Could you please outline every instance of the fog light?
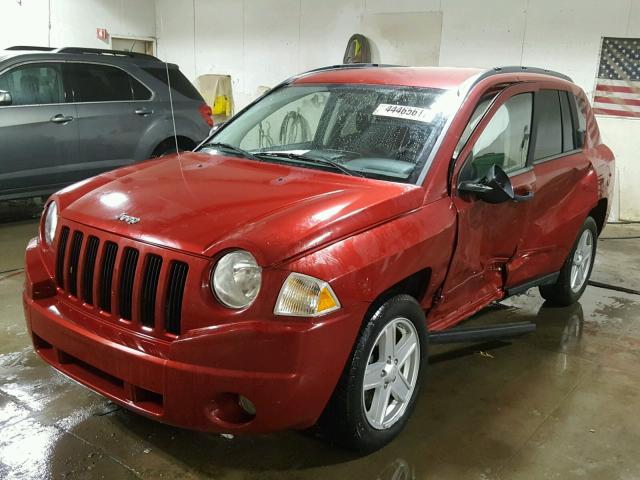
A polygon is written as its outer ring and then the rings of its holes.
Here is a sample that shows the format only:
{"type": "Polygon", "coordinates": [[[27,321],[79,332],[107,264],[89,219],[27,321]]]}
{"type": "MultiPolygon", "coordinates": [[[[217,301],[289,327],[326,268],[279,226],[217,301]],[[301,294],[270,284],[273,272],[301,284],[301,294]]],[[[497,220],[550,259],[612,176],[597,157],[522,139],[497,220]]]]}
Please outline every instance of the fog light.
{"type": "Polygon", "coordinates": [[[248,414],[252,416],[255,416],[256,412],[255,406],[254,405],[250,400],[245,397],[241,395],[239,395],[239,404],[242,409],[248,414]]]}

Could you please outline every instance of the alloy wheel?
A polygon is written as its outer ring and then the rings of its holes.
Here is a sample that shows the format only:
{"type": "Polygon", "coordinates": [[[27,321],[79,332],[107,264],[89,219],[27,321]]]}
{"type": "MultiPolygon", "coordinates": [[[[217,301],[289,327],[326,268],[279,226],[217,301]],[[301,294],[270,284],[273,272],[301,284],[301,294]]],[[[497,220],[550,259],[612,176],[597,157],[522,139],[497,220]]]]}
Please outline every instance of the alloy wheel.
{"type": "Polygon", "coordinates": [[[380,430],[387,429],[396,423],[403,415],[413,395],[417,381],[420,362],[420,347],[419,338],[415,327],[412,322],[405,318],[396,318],[388,323],[379,334],[369,354],[363,382],[362,395],[362,400],[366,418],[371,427],[380,430]]]}

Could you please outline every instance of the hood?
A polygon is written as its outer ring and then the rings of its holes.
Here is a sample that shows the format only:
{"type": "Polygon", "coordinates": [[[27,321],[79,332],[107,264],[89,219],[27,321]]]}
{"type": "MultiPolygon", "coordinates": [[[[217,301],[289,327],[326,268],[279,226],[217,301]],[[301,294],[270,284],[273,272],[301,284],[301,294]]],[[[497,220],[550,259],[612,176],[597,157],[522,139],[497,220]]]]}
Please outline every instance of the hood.
{"type": "Polygon", "coordinates": [[[60,196],[61,217],[112,232],[122,236],[195,254],[210,256],[221,250],[229,248],[243,248],[251,251],[262,265],[269,265],[321,246],[420,206],[423,196],[421,187],[355,177],[312,169],[248,160],[229,156],[200,153],[187,153],[141,164],[106,174],[62,192],[60,196]],[[137,223],[130,224],[116,218],[123,214],[140,219],[137,223]]]}

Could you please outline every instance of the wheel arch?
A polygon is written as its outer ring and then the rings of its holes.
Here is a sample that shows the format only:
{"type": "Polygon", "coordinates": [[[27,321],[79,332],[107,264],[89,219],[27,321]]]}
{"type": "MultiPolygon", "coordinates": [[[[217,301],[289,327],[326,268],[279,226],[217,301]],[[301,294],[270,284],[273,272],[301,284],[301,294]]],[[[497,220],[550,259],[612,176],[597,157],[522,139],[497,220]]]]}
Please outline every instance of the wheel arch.
{"type": "Polygon", "coordinates": [[[373,308],[390,297],[402,293],[409,294],[419,302],[424,310],[429,309],[434,293],[444,280],[453,250],[456,226],[455,212],[447,198],[439,202],[435,202],[411,213],[352,236],[282,266],[287,270],[306,274],[329,282],[342,304],[365,303],[373,308]]]}
{"type": "Polygon", "coordinates": [[[608,211],[608,198],[601,198],[598,202],[594,208],[589,212],[588,216],[592,217],[595,221],[598,229],[598,234],[600,234],[604,228],[606,224],[607,217],[608,211]]]}
{"type": "Polygon", "coordinates": [[[386,302],[390,299],[398,295],[405,294],[410,296],[422,305],[429,286],[432,274],[432,268],[426,267],[406,277],[380,293],[371,303],[362,320],[362,324],[381,307],[386,302]]]}
{"type": "Polygon", "coordinates": [[[172,136],[164,139],[155,146],[151,152],[149,156],[154,157],[159,156],[162,152],[171,147],[177,142],[179,150],[192,150],[197,144],[195,141],[188,137],[183,135],[179,135],[176,137],[172,136]]]}

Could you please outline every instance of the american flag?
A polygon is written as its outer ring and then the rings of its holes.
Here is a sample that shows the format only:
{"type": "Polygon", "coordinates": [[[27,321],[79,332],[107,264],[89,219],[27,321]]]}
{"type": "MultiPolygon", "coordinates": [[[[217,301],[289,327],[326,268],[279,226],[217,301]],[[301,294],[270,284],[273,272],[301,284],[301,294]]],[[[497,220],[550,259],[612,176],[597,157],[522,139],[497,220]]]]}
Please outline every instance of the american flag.
{"type": "Polygon", "coordinates": [[[622,38],[604,37],[602,42],[599,67],[594,95],[594,113],[598,114],[625,117],[640,118],[640,38],[622,38]]]}

